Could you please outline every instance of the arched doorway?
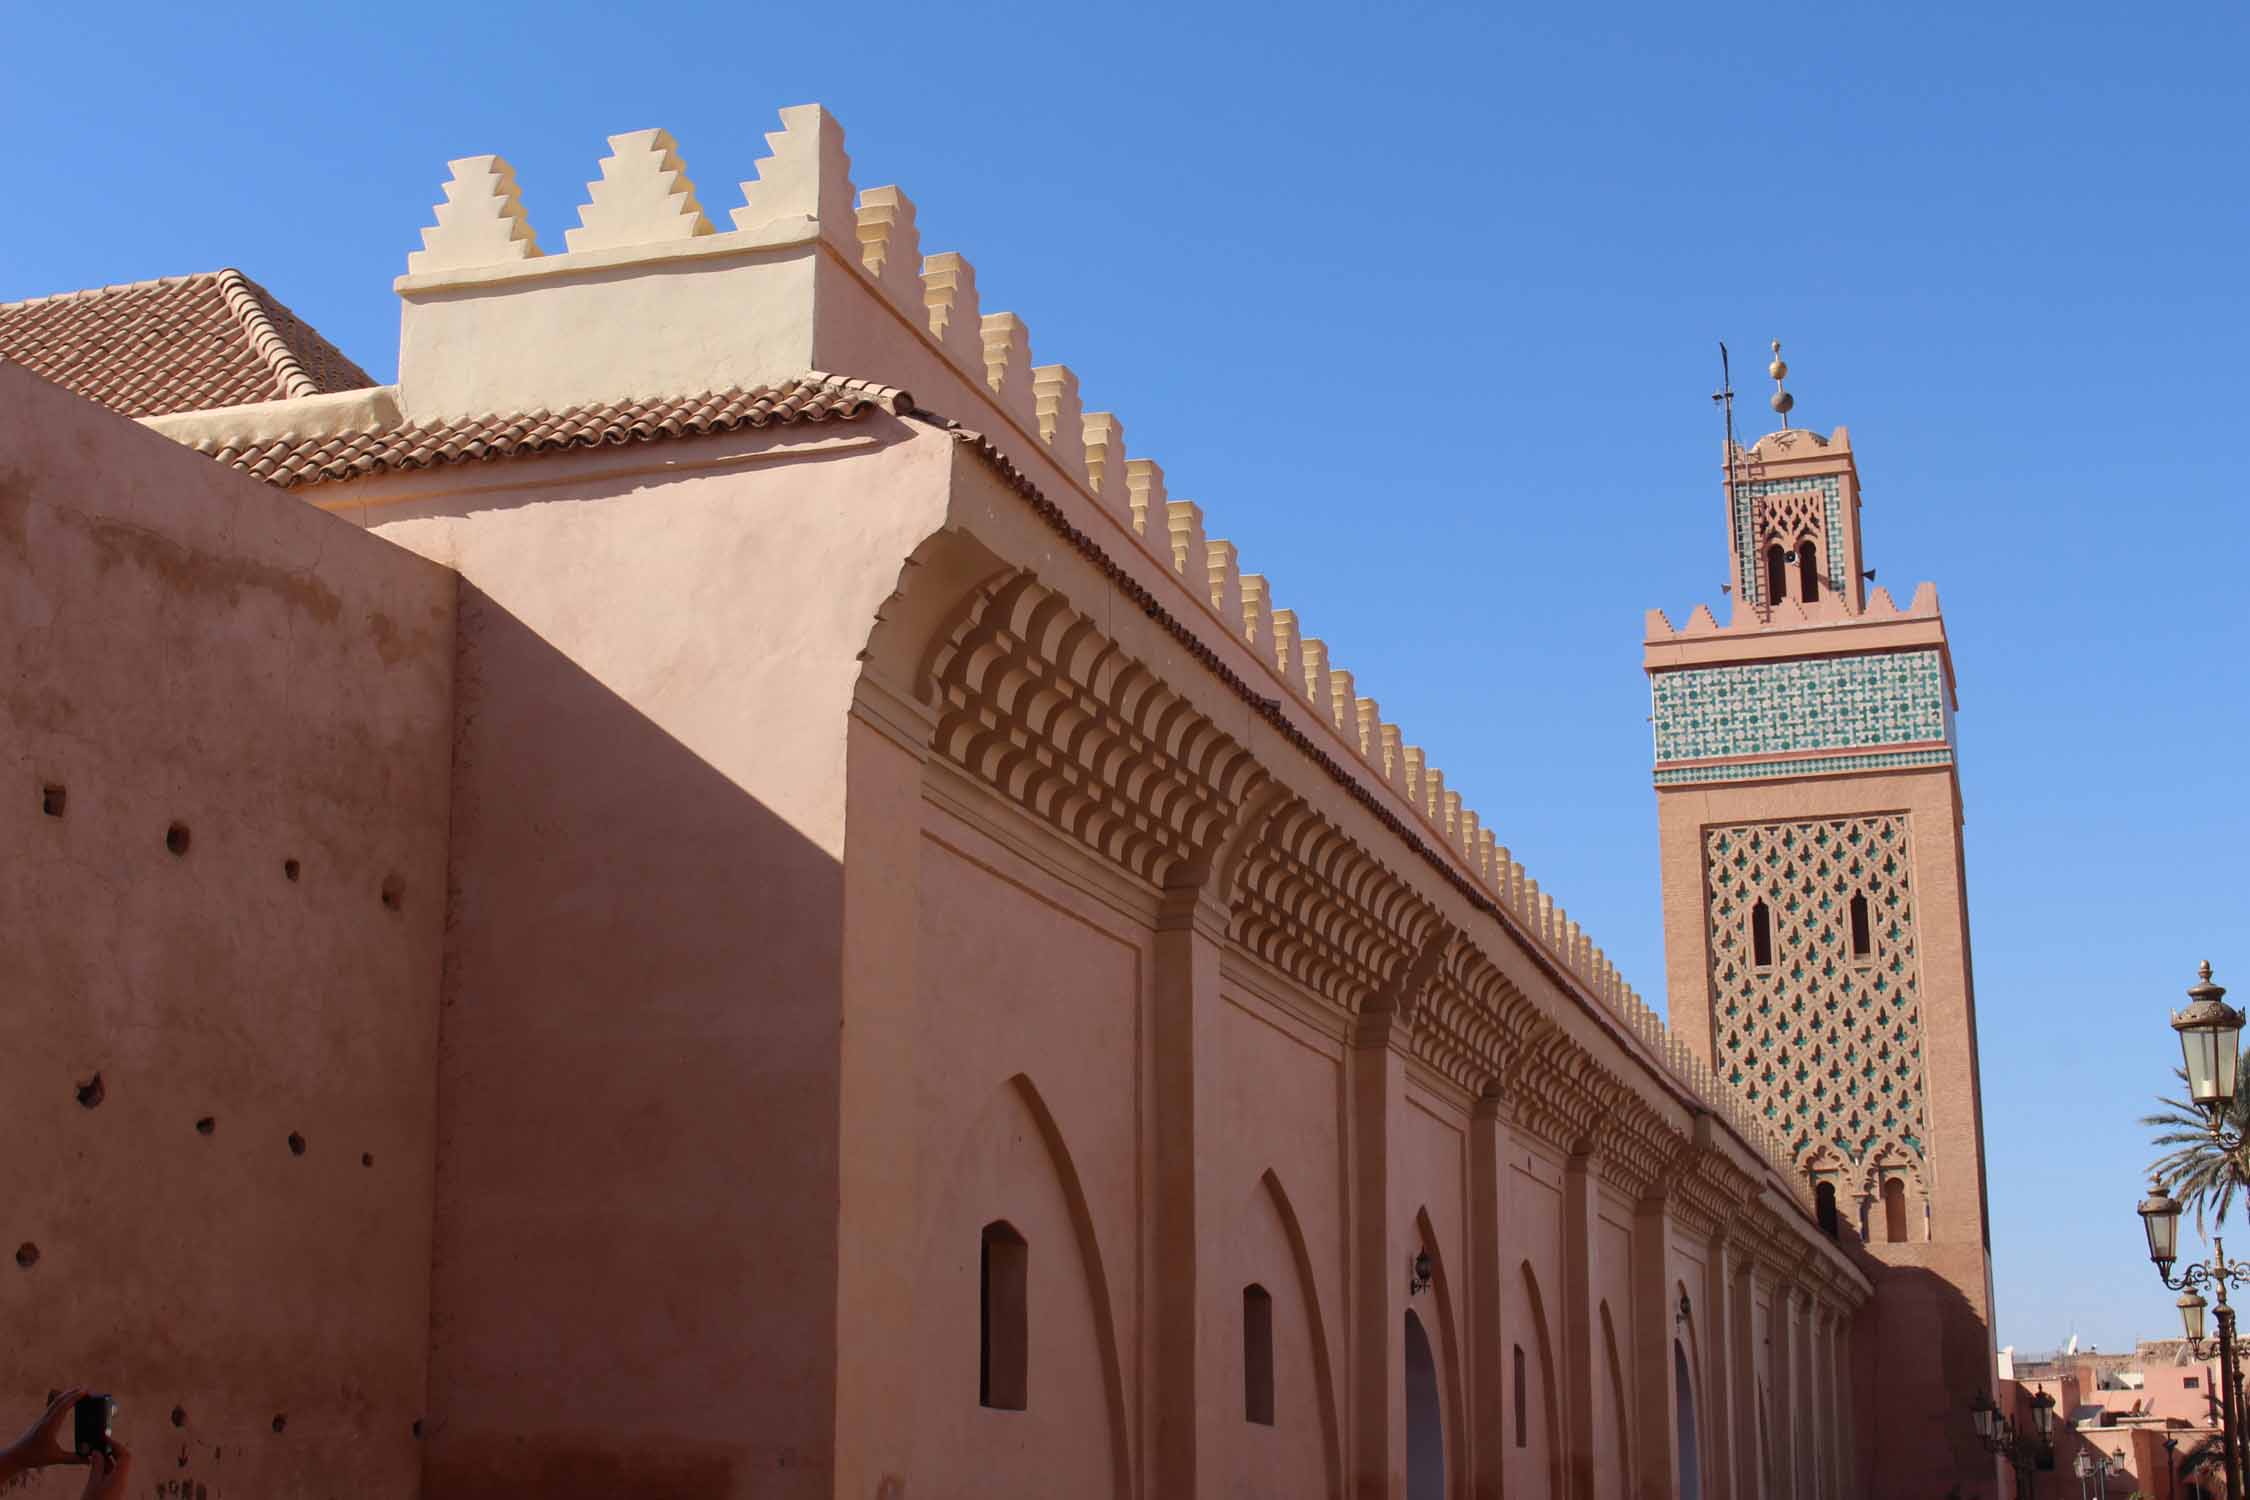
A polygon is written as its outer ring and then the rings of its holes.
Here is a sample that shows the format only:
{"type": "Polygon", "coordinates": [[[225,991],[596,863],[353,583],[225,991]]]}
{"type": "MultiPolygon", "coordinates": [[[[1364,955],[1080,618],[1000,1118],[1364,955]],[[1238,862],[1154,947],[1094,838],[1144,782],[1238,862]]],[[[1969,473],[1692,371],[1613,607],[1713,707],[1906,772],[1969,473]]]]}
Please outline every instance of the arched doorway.
{"type": "Polygon", "coordinates": [[[1675,1340],[1676,1435],[1679,1464],[1679,1500],[1700,1500],[1700,1461],[1696,1409],[1689,1364],[1679,1340],[1675,1340]]]}
{"type": "Polygon", "coordinates": [[[1414,1310],[1405,1312],[1405,1349],[1404,1372],[1407,1420],[1408,1500],[1446,1500],[1444,1445],[1437,1371],[1431,1345],[1414,1310]]]}

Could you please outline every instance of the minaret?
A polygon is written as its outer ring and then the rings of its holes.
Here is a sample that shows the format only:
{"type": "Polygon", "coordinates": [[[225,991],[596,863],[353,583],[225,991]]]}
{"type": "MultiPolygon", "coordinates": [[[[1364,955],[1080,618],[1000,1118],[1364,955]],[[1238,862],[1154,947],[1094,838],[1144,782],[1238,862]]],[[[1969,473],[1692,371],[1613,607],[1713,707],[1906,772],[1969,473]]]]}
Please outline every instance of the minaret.
{"type": "Polygon", "coordinates": [[[1859,1331],[1863,1381],[1860,1433],[1877,1499],[1994,1493],[1994,1461],[1974,1439],[1961,1402],[1994,1386],[1987,1217],[1950,653],[1934,587],[1921,584],[1903,611],[1862,567],[1859,479],[1847,430],[1825,437],[1786,425],[1794,403],[1776,342],[1771,404],[1785,426],[1744,449],[1729,435],[1724,456],[1730,606],[1724,626],[1702,605],[1676,631],[1660,610],[1649,613],[1644,659],[1651,686],[1671,1023],[1781,1133],[1841,1236],[1863,1240],[1879,1290],[1859,1331]]]}

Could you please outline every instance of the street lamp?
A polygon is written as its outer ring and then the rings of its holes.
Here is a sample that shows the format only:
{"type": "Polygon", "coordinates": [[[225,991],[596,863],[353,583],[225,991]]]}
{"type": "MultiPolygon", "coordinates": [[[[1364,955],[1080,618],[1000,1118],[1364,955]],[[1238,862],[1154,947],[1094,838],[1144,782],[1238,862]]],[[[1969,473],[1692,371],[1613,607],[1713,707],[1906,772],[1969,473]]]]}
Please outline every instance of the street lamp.
{"type": "Polygon", "coordinates": [[[2013,1421],[2006,1417],[1988,1394],[1979,1390],[1968,1402],[1972,1423],[1981,1445],[1990,1453],[2005,1457],[2017,1474],[2017,1496],[2030,1496],[2034,1470],[2041,1458],[2052,1454],[2049,1438],[2054,1399],[2043,1391],[2034,1396],[2031,1404],[2036,1437],[2018,1434],[2013,1421]]]}
{"type": "MultiPolygon", "coordinates": [[[[2218,1352],[2221,1364],[2220,1418],[2228,1495],[2243,1496],[2243,1439],[2238,1430],[2236,1403],[2237,1372],[2234,1313],[2227,1296],[2229,1286],[2250,1287],[2250,1267],[2226,1260],[2222,1241],[2214,1237],[2212,1260],[2186,1266],[2175,1279],[2181,1206],[2160,1180],[2152,1180],[2150,1194],[2136,1209],[2143,1221],[2150,1257],[2166,1287],[2183,1293],[2178,1305],[2191,1352],[2202,1341],[2207,1305],[2199,1289],[2209,1285],[2215,1292],[2218,1352]]],[[[2189,1007],[2172,1015],[2171,1024],[2180,1039],[2191,1100],[2205,1115],[2211,1138],[2231,1157],[2243,1151],[2243,1136],[2227,1127],[2236,1089],[2243,1015],[2224,1003],[2225,990],[2212,982],[2209,961],[2199,965],[2198,983],[2188,989],[2189,1007]]]]}
{"type": "Polygon", "coordinates": [[[2172,1016],[2171,1024],[2180,1039],[2191,1100],[2206,1113],[2213,1136],[2222,1135],[2222,1125],[2236,1091],[2240,1033],[2244,1026],[2244,1015],[2224,1003],[2225,990],[2211,981],[2211,966],[2207,960],[2199,965],[2199,982],[2187,990],[2191,1005],[2172,1016]]]}

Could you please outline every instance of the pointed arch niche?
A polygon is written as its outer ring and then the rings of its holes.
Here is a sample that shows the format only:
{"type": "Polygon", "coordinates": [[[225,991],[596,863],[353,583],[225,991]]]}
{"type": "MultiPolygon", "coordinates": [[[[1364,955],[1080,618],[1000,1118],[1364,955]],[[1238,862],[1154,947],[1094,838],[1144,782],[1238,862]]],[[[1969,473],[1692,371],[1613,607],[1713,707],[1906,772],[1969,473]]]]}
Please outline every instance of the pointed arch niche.
{"type": "Polygon", "coordinates": [[[943,1191],[929,1213],[916,1275],[914,1445],[916,1473],[936,1493],[1057,1493],[1126,1496],[1132,1492],[1122,1383],[1108,1277],[1075,1163],[1050,1110],[1029,1077],[1020,1073],[995,1089],[974,1121],[943,1191]],[[996,1261],[1008,1277],[1020,1277],[1020,1306],[1004,1306],[1003,1333],[1022,1344],[1021,1386],[999,1392],[1020,1401],[995,1404],[991,1365],[996,1261]]]}

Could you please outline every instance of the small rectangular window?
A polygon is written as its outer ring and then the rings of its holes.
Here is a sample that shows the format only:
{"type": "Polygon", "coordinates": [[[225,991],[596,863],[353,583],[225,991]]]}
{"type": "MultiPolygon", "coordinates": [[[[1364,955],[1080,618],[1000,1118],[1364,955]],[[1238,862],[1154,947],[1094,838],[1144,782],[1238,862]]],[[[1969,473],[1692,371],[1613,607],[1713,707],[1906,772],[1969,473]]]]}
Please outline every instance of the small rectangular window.
{"type": "Polygon", "coordinates": [[[2199,1388],[2199,1377],[2191,1376],[2183,1378],[2183,1389],[2190,1390],[2195,1390],[2199,1388]]]}
{"type": "Polygon", "coordinates": [[[1027,1409],[1028,1368],[1027,1245],[1022,1236],[1003,1220],[984,1227],[980,1257],[980,1404],[987,1408],[1018,1411],[1027,1409]]]}
{"type": "Polygon", "coordinates": [[[1515,1446],[1519,1448],[1527,1446],[1527,1414],[1526,1363],[1524,1350],[1520,1344],[1513,1347],[1513,1360],[1514,1400],[1513,1405],[1515,1446]]]}
{"type": "Polygon", "coordinates": [[[1262,1286],[1253,1284],[1243,1289],[1243,1337],[1245,1384],[1245,1417],[1248,1422],[1268,1426],[1275,1425],[1272,1325],[1272,1298],[1262,1286]]]}

